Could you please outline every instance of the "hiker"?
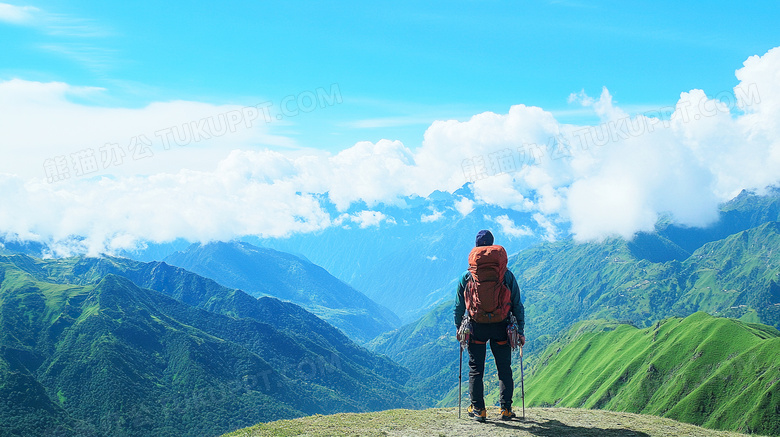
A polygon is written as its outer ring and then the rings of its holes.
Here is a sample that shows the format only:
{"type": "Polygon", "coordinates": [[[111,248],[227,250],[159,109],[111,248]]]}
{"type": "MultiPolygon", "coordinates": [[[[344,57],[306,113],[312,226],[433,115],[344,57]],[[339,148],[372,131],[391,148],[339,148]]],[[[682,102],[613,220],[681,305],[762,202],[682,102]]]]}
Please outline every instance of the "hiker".
{"type": "Polygon", "coordinates": [[[507,255],[503,246],[493,245],[494,238],[490,230],[480,230],[476,237],[476,247],[469,253],[469,268],[461,277],[457,287],[454,312],[456,329],[465,323],[471,323],[467,347],[469,358],[469,391],[471,404],[467,410],[469,415],[479,421],[486,421],[483,379],[486,354],[486,345],[489,340],[498,373],[501,411],[499,419],[508,420],[516,417],[512,410],[512,400],[514,385],[511,367],[511,349],[508,339],[507,329],[513,314],[516,319],[520,348],[525,344],[524,329],[524,307],[521,301],[519,288],[515,277],[507,267],[507,255]],[[468,308],[468,315],[464,316],[468,308]]]}

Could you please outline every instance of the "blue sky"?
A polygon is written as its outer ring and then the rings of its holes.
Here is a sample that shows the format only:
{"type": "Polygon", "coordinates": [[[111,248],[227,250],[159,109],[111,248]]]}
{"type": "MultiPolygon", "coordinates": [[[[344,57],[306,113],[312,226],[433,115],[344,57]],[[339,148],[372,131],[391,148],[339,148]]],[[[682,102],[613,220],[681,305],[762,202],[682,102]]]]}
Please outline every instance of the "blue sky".
{"type": "Polygon", "coordinates": [[[157,101],[188,100],[222,104],[253,104],[260,101],[280,102],[284,96],[338,84],[344,104],[297,119],[287,132],[302,146],[338,151],[360,140],[399,139],[409,146],[419,145],[425,128],[435,119],[463,119],[483,111],[505,112],[513,103],[539,106],[558,114],[561,121],[576,121],[579,108],[566,102],[569,94],[582,90],[595,95],[606,85],[617,102],[627,108],[645,108],[674,104],[682,91],[699,88],[713,94],[735,86],[734,72],[748,56],[763,53],[780,42],[780,3],[760,1],[749,6],[735,2],[657,2],[640,4],[617,1],[578,2],[574,1],[320,2],[161,2],[40,1],[14,4],[31,7],[29,21],[18,23],[0,23],[0,78],[63,82],[73,85],[105,88],[92,104],[136,108],[157,101]]]}
{"type": "MultiPolygon", "coordinates": [[[[33,1],[6,3],[0,0],[0,195],[18,208],[0,210],[0,236],[60,244],[65,254],[74,243],[92,254],[136,247],[146,241],[230,239],[244,235],[283,236],[352,223],[376,226],[394,221],[381,213],[381,204],[472,184],[473,199],[462,199],[452,214],[470,214],[482,204],[529,212],[553,240],[566,222],[577,240],[593,240],[651,229],[661,214],[688,226],[705,226],[716,217],[717,205],[744,189],[760,190],[780,180],[780,3],[568,1],[327,2],[176,2],[33,1]]],[[[528,224],[496,223],[512,230],[528,224]]],[[[443,211],[430,211],[426,217],[446,217],[443,211]]]]}

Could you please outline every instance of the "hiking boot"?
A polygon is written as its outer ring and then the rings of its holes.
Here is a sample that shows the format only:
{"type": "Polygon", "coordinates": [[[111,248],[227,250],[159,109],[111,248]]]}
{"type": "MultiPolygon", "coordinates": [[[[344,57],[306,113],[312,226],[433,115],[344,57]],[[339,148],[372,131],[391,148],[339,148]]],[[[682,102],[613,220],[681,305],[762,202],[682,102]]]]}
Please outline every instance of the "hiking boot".
{"type": "Polygon", "coordinates": [[[500,415],[500,419],[505,421],[510,420],[516,417],[515,412],[514,414],[511,408],[512,407],[502,407],[501,410],[500,415]]]}
{"type": "Polygon", "coordinates": [[[486,409],[484,408],[480,409],[476,408],[472,405],[470,405],[467,411],[469,416],[480,422],[485,422],[486,420],[486,409]]]}

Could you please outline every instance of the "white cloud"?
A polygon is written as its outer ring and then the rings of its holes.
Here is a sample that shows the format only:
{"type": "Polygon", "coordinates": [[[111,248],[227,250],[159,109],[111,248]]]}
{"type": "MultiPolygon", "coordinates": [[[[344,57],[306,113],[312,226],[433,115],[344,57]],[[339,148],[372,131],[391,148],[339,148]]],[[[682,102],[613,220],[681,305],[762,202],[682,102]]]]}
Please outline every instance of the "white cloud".
{"type": "Polygon", "coordinates": [[[39,42],[31,47],[44,51],[47,55],[68,58],[96,73],[104,73],[114,68],[123,61],[117,57],[118,51],[105,46],[105,37],[114,35],[113,31],[91,19],[59,13],[54,13],[31,6],[18,6],[0,2],[0,22],[29,26],[41,33],[45,37],[39,42]]]}
{"type": "Polygon", "coordinates": [[[384,221],[390,223],[395,223],[394,219],[379,211],[364,210],[348,216],[350,220],[358,224],[360,228],[377,227],[384,221]]]}
{"type": "Polygon", "coordinates": [[[18,6],[5,3],[0,3],[0,22],[7,22],[15,24],[27,24],[34,21],[36,15],[40,13],[40,9],[30,6],[18,6]]]}
{"type": "MultiPolygon", "coordinates": [[[[664,129],[625,138],[616,143],[602,146],[586,157],[587,165],[580,166],[584,171],[570,186],[566,194],[568,211],[575,237],[586,240],[597,239],[612,235],[618,235],[629,238],[639,231],[651,231],[660,213],[670,212],[680,224],[695,226],[706,225],[717,218],[717,206],[719,199],[713,192],[714,179],[711,172],[680,139],[673,129],[664,129]]],[[[648,122],[640,116],[635,121],[648,122]]]]}
{"type": "Polygon", "coordinates": [[[465,197],[461,197],[461,198],[455,201],[455,209],[464,217],[471,213],[474,209],[475,202],[470,199],[465,197]]]}
{"type": "MultiPolygon", "coordinates": [[[[515,105],[505,114],[481,113],[465,121],[437,121],[430,125],[420,148],[410,149],[399,141],[360,142],[338,153],[292,150],[293,141],[272,134],[272,127],[249,107],[177,101],[158,102],[136,109],[91,106],[73,101],[102,95],[102,89],[16,80],[0,82],[0,145],[0,192],[7,204],[20,206],[0,211],[0,232],[88,247],[91,252],[135,245],[139,240],[166,241],[179,237],[195,240],[227,239],[246,234],[269,236],[311,231],[350,222],[365,228],[394,220],[374,209],[377,204],[397,202],[404,195],[426,196],[435,190],[455,191],[471,179],[475,199],[458,198],[454,208],[465,217],[480,203],[530,212],[550,240],[558,237],[554,223],[569,220],[576,239],[589,240],[615,235],[630,237],[640,230],[651,230],[660,214],[668,214],[676,222],[691,226],[705,225],[717,217],[717,205],[743,189],[760,189],[780,181],[780,48],[749,59],[738,72],[737,98],[721,95],[722,103],[699,90],[683,91],[670,119],[660,111],[628,117],[605,88],[597,100],[581,93],[573,98],[602,117],[597,126],[563,125],[541,108],[515,105]],[[76,173],[77,153],[91,149],[99,170],[82,177],[76,173]],[[142,135],[152,142],[150,156],[135,157],[128,146],[142,135]],[[60,182],[47,183],[59,156],[70,174],[60,182]],[[125,155],[109,162],[107,143],[123,148],[125,155]],[[357,202],[364,202],[368,209],[354,214],[343,213],[357,202]],[[320,203],[330,201],[340,213],[332,218],[320,203]]],[[[530,231],[498,216],[507,235],[525,236],[530,231]]],[[[442,213],[435,211],[421,220],[434,220],[442,213]]]]}
{"type": "MultiPolygon", "coordinates": [[[[32,6],[21,6],[4,3],[0,3],[0,22],[5,22],[13,24],[32,26],[38,29],[47,35],[57,37],[95,38],[104,37],[113,33],[90,19],[59,13],[55,13],[32,6]]],[[[66,44],[60,47],[68,47],[66,44]]]]}
{"type": "Polygon", "coordinates": [[[497,223],[501,228],[501,232],[506,235],[512,238],[517,238],[525,236],[533,236],[533,231],[527,226],[518,226],[506,215],[501,215],[493,219],[490,215],[485,217],[486,219],[491,220],[497,223]]]}
{"type": "Polygon", "coordinates": [[[542,238],[546,241],[553,242],[557,240],[558,229],[552,221],[546,216],[540,213],[533,214],[533,218],[541,228],[545,230],[545,234],[542,238]]]}
{"type": "MultiPolygon", "coordinates": [[[[479,114],[464,122],[454,120],[434,122],[425,133],[422,147],[414,152],[416,167],[414,174],[416,183],[414,187],[417,192],[429,193],[436,189],[451,191],[455,190],[470,180],[483,180],[496,173],[494,167],[503,167],[509,171],[511,163],[497,160],[498,155],[516,155],[517,149],[526,144],[545,144],[550,137],[558,133],[558,125],[552,114],[537,107],[530,107],[523,105],[511,106],[508,114],[497,114],[490,112],[479,114]],[[491,162],[491,158],[496,158],[496,163],[491,162]]],[[[522,165],[513,159],[515,169],[522,165]]]]}
{"type": "Polygon", "coordinates": [[[98,95],[104,91],[98,88],[78,87],[56,82],[44,83],[14,79],[0,83],[0,118],[4,121],[0,136],[0,172],[15,174],[25,178],[49,176],[43,162],[59,156],[70,163],[69,179],[77,177],[72,160],[79,152],[92,149],[100,170],[85,176],[102,174],[125,175],[169,173],[185,168],[203,170],[212,169],[215,163],[224,158],[232,149],[275,146],[292,146],[291,140],[270,134],[264,118],[255,108],[235,105],[215,105],[187,101],[157,102],[138,109],[100,107],[76,103],[70,99],[98,95]],[[115,144],[123,150],[112,159],[108,158],[106,144],[115,144]]]}
{"type": "Polygon", "coordinates": [[[626,183],[615,184],[610,177],[593,177],[575,182],[570,191],[569,204],[570,217],[574,234],[581,240],[596,240],[612,235],[619,235],[629,239],[636,231],[651,230],[655,222],[655,213],[645,202],[640,188],[634,184],[626,183]]]}
{"type": "Polygon", "coordinates": [[[603,87],[599,99],[594,99],[586,94],[583,90],[578,93],[569,95],[569,103],[579,103],[585,107],[591,107],[602,120],[613,120],[628,117],[628,114],[619,108],[614,106],[612,97],[607,88],[608,87],[603,87]]]}
{"type": "Polygon", "coordinates": [[[414,157],[411,151],[399,141],[381,140],[375,144],[367,141],[358,143],[351,147],[326,160],[308,161],[309,168],[304,169],[303,177],[307,178],[305,182],[316,186],[321,190],[328,192],[330,198],[340,211],[347,209],[350,203],[359,200],[365,201],[369,206],[382,202],[391,202],[399,196],[415,193],[411,172],[414,167],[414,157]]]}
{"type": "Polygon", "coordinates": [[[444,217],[444,213],[441,211],[434,211],[430,214],[421,216],[421,222],[425,223],[438,221],[440,219],[444,217]]]}
{"type": "MultiPolygon", "coordinates": [[[[3,176],[0,180],[0,192],[4,193],[4,200],[14,205],[14,209],[4,208],[0,214],[0,230],[23,238],[46,242],[62,242],[63,247],[68,246],[94,254],[135,247],[143,240],[161,242],[182,238],[196,241],[225,240],[240,235],[284,236],[294,232],[311,232],[331,225],[330,218],[313,196],[299,193],[294,185],[282,183],[269,184],[246,175],[220,171],[208,172],[183,170],[175,174],[163,174],[147,177],[103,178],[97,181],[80,180],[51,184],[38,180],[24,181],[14,176],[3,176]],[[84,240],[74,241],[73,236],[86,236],[84,240]]],[[[365,223],[372,218],[360,216],[365,223]]]]}
{"type": "Polygon", "coordinates": [[[518,210],[523,210],[529,203],[516,187],[516,182],[512,175],[505,173],[479,180],[474,183],[472,188],[475,196],[480,202],[518,210]]]}

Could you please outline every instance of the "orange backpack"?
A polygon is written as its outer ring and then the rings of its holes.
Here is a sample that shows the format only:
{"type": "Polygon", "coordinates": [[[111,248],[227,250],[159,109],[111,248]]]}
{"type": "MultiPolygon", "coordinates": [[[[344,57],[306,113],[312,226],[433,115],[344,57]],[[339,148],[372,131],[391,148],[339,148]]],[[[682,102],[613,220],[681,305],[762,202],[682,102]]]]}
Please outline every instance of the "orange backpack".
{"type": "Polygon", "coordinates": [[[472,320],[478,323],[496,323],[504,321],[507,317],[511,308],[511,292],[504,283],[504,276],[507,270],[507,255],[505,249],[498,245],[474,247],[469,255],[469,267],[470,277],[467,282],[464,297],[466,307],[472,320]]]}

